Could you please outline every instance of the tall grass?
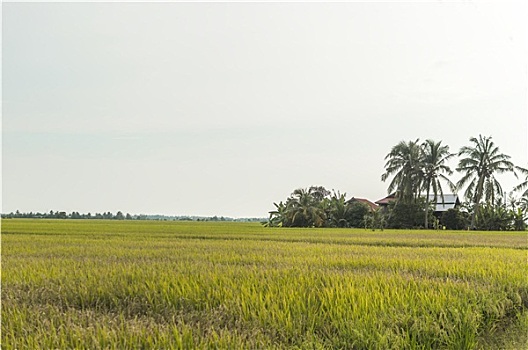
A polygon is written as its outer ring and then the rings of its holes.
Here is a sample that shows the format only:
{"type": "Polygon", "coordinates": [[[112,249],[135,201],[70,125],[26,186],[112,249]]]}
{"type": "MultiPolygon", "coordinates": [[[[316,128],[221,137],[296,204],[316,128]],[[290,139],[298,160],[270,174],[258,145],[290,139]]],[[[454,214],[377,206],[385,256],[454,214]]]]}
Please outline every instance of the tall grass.
{"type": "Polygon", "coordinates": [[[360,230],[271,229],[252,224],[214,223],[4,220],[2,224],[2,347],[6,349],[23,348],[72,348],[91,349],[158,348],[170,349],[207,348],[434,349],[477,349],[493,334],[500,336],[511,323],[525,315],[528,307],[527,252],[526,234],[518,233],[439,232],[431,231],[393,231],[375,232],[360,230]]]}

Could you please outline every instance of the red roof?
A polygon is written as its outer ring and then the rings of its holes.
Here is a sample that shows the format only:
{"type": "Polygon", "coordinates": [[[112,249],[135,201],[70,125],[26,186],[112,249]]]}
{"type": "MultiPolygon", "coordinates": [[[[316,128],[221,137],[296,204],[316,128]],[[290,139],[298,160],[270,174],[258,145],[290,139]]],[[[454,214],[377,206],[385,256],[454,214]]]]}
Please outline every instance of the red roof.
{"type": "Polygon", "coordinates": [[[356,201],[367,205],[372,211],[377,210],[378,207],[379,206],[374,203],[366,199],[360,198],[354,198],[353,196],[353,198],[349,200],[349,202],[353,202],[356,201]]]}
{"type": "Polygon", "coordinates": [[[377,204],[382,206],[384,205],[388,205],[388,204],[396,199],[396,197],[395,193],[393,193],[388,196],[375,202],[377,204]]]}

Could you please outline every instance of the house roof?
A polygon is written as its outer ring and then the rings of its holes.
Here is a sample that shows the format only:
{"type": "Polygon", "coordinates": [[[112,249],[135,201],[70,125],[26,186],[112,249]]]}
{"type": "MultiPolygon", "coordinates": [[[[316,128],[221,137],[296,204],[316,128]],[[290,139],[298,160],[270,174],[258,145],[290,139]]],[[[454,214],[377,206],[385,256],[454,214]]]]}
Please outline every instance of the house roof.
{"type": "Polygon", "coordinates": [[[373,212],[375,210],[379,207],[376,204],[366,199],[353,197],[347,202],[350,203],[355,202],[359,202],[364,204],[368,206],[373,212]]]}
{"type": "Polygon", "coordinates": [[[396,195],[394,192],[386,197],[375,202],[377,205],[381,205],[381,206],[385,205],[389,205],[388,204],[396,199],[396,195]]]}
{"type": "Polygon", "coordinates": [[[430,194],[429,196],[429,200],[432,201],[436,200],[437,203],[446,203],[444,204],[451,203],[460,203],[458,196],[459,195],[453,194],[443,194],[443,196],[442,196],[439,194],[438,193],[435,200],[435,194],[430,194]]]}
{"type": "Polygon", "coordinates": [[[436,200],[434,194],[430,194],[429,197],[430,202],[435,202],[435,212],[443,212],[449,210],[447,209],[452,209],[461,204],[457,194],[444,194],[443,197],[439,195],[436,196],[436,200]]]}
{"type": "MultiPolygon", "coordinates": [[[[443,194],[443,200],[441,195],[437,195],[435,200],[434,194],[429,194],[429,201],[435,203],[435,212],[443,212],[449,210],[447,209],[452,209],[461,204],[458,195],[454,194],[443,194]]],[[[377,204],[381,206],[385,206],[396,199],[395,193],[393,193],[388,196],[375,202],[377,204]]]]}

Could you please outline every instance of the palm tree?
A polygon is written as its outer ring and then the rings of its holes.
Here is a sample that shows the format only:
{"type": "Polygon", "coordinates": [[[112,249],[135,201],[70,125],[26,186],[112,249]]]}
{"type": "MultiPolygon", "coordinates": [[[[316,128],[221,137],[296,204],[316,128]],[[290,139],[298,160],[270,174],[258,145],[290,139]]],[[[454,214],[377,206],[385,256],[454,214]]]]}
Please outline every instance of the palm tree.
{"type": "Polygon", "coordinates": [[[304,189],[296,189],[288,200],[287,203],[287,210],[292,226],[299,227],[322,227],[326,221],[324,210],[319,206],[320,202],[308,191],[304,189]]]}
{"type": "Polygon", "coordinates": [[[393,147],[390,152],[385,158],[387,160],[385,166],[386,172],[381,176],[382,181],[386,181],[390,175],[394,175],[394,177],[389,185],[388,190],[389,193],[396,191],[396,196],[398,200],[402,200],[407,203],[411,203],[418,197],[420,190],[422,178],[422,150],[419,144],[419,139],[407,142],[402,141],[393,147]]]}
{"type": "Polygon", "coordinates": [[[524,181],[514,188],[514,191],[523,191],[524,189],[524,192],[522,192],[521,196],[525,197],[528,196],[528,169],[517,166],[514,168],[517,170],[524,175],[525,175],[525,177],[524,181]]]}
{"type": "Polygon", "coordinates": [[[519,199],[518,204],[518,209],[519,209],[525,213],[528,214],[528,193],[526,193],[519,199]]]}
{"type": "Polygon", "coordinates": [[[269,212],[270,215],[268,221],[265,225],[267,227],[285,227],[289,226],[289,223],[287,213],[287,206],[281,201],[279,204],[275,203],[273,203],[276,208],[276,210],[272,211],[269,212]]]}
{"type": "Polygon", "coordinates": [[[431,189],[434,196],[435,202],[439,193],[443,202],[443,191],[440,180],[444,180],[453,190],[455,186],[443,173],[450,175],[454,172],[446,165],[447,161],[455,155],[449,152],[449,146],[445,145],[441,145],[441,141],[437,142],[429,139],[422,144],[423,154],[422,164],[423,180],[423,187],[426,192],[425,229],[428,229],[428,211],[430,198],[429,197],[431,189]]]}
{"type": "Polygon", "coordinates": [[[470,138],[471,146],[463,146],[458,153],[459,156],[466,156],[460,160],[456,170],[465,173],[461,179],[456,183],[458,188],[468,185],[465,193],[465,197],[473,202],[474,205],[471,220],[471,228],[475,228],[475,216],[478,210],[483,194],[487,203],[494,202],[496,193],[502,194],[502,189],[499,183],[495,177],[495,173],[515,172],[513,163],[509,161],[510,156],[500,153],[498,148],[493,142],[490,137],[484,137],[479,135],[478,139],[474,137],[470,138]]]}
{"type": "Polygon", "coordinates": [[[331,227],[350,227],[350,224],[348,220],[350,216],[350,209],[351,209],[346,200],[346,194],[340,194],[339,191],[336,195],[335,191],[332,196],[327,201],[327,213],[328,225],[331,227]]]}

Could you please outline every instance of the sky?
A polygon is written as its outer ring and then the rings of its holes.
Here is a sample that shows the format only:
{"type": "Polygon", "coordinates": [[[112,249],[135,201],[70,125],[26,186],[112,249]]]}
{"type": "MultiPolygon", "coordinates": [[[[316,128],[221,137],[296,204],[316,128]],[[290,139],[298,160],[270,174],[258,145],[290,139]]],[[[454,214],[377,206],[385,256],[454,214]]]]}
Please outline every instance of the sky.
{"type": "MultiPolygon", "coordinates": [[[[355,197],[377,200],[386,196],[388,183],[381,182],[387,152],[401,140],[441,140],[455,153],[477,135],[489,136],[515,164],[528,166],[528,73],[527,2],[436,2],[254,3],[234,2],[198,3],[161,2],[155,3],[31,3],[3,2],[2,9],[2,212],[20,211],[117,212],[144,214],[263,217],[295,189],[318,185],[355,197]]],[[[507,192],[520,182],[510,174],[498,177],[507,192]]],[[[456,182],[462,175],[455,172],[451,179],[456,182]]]]}

